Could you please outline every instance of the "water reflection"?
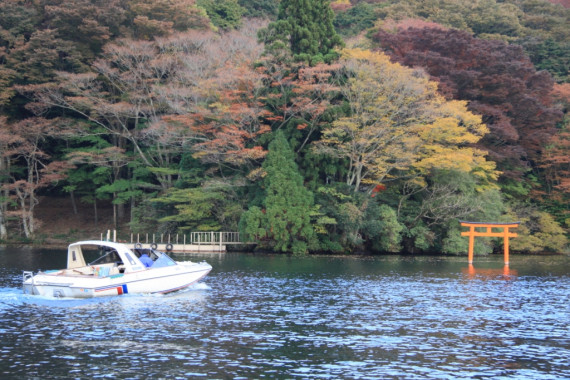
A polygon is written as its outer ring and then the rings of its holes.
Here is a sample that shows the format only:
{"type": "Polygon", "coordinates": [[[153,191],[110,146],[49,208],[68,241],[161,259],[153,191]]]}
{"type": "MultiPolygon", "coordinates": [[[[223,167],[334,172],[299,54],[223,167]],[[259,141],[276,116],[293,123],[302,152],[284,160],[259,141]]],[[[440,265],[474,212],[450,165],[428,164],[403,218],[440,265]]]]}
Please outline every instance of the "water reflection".
{"type": "MultiPolygon", "coordinates": [[[[86,300],[49,299],[21,294],[20,287],[22,264],[0,254],[0,375],[5,378],[23,377],[54,378],[60,377],[175,378],[481,378],[566,378],[570,373],[569,303],[570,285],[568,258],[513,257],[507,273],[502,265],[502,257],[479,259],[474,268],[467,266],[465,258],[419,257],[310,257],[301,259],[277,255],[231,254],[210,256],[192,255],[177,258],[208,261],[215,267],[204,282],[186,291],[167,296],[125,296],[86,300]]],[[[35,262],[33,252],[17,252],[29,266],[51,269],[60,266],[58,255],[65,255],[55,251],[41,254],[35,262]]]]}
{"type": "Polygon", "coordinates": [[[473,264],[469,264],[467,268],[462,268],[462,273],[466,274],[471,278],[478,278],[493,279],[498,278],[506,280],[514,280],[518,274],[518,271],[515,269],[511,269],[509,265],[504,265],[503,268],[496,269],[494,268],[476,268],[473,264]]]}

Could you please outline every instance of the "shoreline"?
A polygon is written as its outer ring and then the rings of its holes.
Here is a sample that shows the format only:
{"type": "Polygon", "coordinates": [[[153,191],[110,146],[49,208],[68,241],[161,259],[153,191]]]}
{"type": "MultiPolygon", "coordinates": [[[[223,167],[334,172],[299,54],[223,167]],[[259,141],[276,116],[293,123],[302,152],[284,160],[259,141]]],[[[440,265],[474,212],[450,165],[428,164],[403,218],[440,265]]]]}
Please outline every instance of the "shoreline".
{"type": "MultiPolygon", "coordinates": [[[[467,251],[463,254],[447,254],[434,252],[430,253],[410,253],[406,252],[386,253],[376,253],[359,251],[353,253],[317,252],[297,257],[345,257],[356,256],[360,257],[365,256],[373,257],[378,256],[395,256],[418,257],[467,257],[467,251]]],[[[48,243],[42,242],[35,243],[17,242],[0,242],[0,248],[6,248],[10,247],[15,248],[44,249],[67,249],[69,243],[63,242],[52,242],[48,243]]],[[[224,252],[210,252],[215,254],[226,253],[234,254],[237,253],[244,253],[260,255],[283,255],[296,256],[292,253],[288,253],[269,251],[239,250],[228,250],[224,252]]],[[[511,255],[520,256],[570,256],[570,253],[556,252],[521,252],[511,251],[511,255]]],[[[483,257],[502,256],[502,252],[485,254],[476,256],[483,257]]],[[[208,253],[206,252],[174,252],[177,253],[208,253]]],[[[89,239],[77,239],[72,241],[87,240],[89,239]]]]}

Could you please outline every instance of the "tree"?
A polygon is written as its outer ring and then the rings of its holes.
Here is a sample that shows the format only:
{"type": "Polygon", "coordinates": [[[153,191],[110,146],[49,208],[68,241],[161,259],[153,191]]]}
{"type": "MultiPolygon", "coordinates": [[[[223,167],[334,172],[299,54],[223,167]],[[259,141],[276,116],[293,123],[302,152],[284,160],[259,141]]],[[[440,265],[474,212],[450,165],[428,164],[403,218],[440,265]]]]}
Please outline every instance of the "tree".
{"type": "Polygon", "coordinates": [[[11,48],[6,56],[7,67],[11,69],[15,75],[13,82],[17,84],[45,83],[55,79],[57,71],[82,71],[83,66],[80,55],[73,44],[57,37],[57,31],[50,29],[36,30],[27,40],[22,39],[18,39],[11,48]]]}
{"type": "Polygon", "coordinates": [[[490,132],[478,143],[479,147],[488,151],[491,159],[497,162],[503,174],[503,182],[512,177],[520,179],[529,166],[535,169],[546,143],[555,132],[556,123],[561,120],[561,113],[552,107],[550,93],[554,82],[546,72],[537,72],[520,47],[506,44],[502,42],[477,39],[462,31],[452,30],[410,28],[393,34],[382,31],[378,32],[374,38],[396,61],[411,67],[423,66],[433,79],[438,81],[440,90],[447,98],[468,101],[469,110],[482,116],[490,132]]]}
{"type": "Polygon", "coordinates": [[[274,20],[276,18],[278,11],[279,3],[273,0],[238,0],[239,5],[243,7],[246,11],[245,16],[250,18],[254,17],[259,18],[270,19],[274,20]]]}
{"type": "Polygon", "coordinates": [[[236,31],[229,31],[220,38],[211,38],[201,45],[197,47],[197,51],[185,60],[186,65],[179,74],[177,83],[173,83],[173,87],[165,93],[165,99],[174,112],[162,117],[162,122],[151,125],[147,130],[154,140],[161,139],[155,134],[165,129],[185,131],[189,139],[185,147],[205,165],[213,165],[223,177],[238,171],[251,169],[250,165],[264,157],[265,152],[258,140],[271,130],[264,119],[269,113],[265,108],[262,100],[264,88],[262,77],[254,67],[255,62],[261,54],[262,48],[256,41],[255,34],[259,24],[252,22],[236,31]]]}
{"type": "MultiPolygon", "coordinates": [[[[113,209],[113,224],[117,229],[119,221],[124,215],[124,205],[126,201],[141,193],[141,189],[133,189],[131,182],[123,178],[123,169],[131,160],[125,154],[124,150],[111,145],[105,141],[96,141],[94,147],[85,147],[69,152],[66,157],[77,167],[70,174],[68,179],[69,185],[66,190],[72,192],[78,190],[86,201],[93,204],[97,216],[97,199],[112,199],[113,209]]],[[[83,140],[92,139],[94,135],[87,135],[83,140]]]]}
{"type": "Polygon", "coordinates": [[[50,161],[50,156],[41,149],[43,141],[56,135],[55,128],[56,124],[52,121],[40,118],[29,118],[14,124],[4,123],[0,124],[1,134],[10,137],[4,141],[4,148],[1,153],[5,164],[9,162],[10,169],[9,174],[10,178],[8,182],[3,182],[3,188],[9,195],[17,206],[15,211],[11,211],[6,214],[16,216],[20,219],[22,228],[27,239],[33,237],[39,224],[34,214],[35,207],[39,202],[37,196],[38,190],[65,178],[65,172],[71,167],[70,163],[59,161],[50,161]],[[15,162],[21,162],[21,170],[14,164],[15,162]]]}
{"type": "Polygon", "coordinates": [[[539,70],[547,70],[558,83],[570,82],[570,41],[557,41],[552,38],[541,38],[534,35],[519,39],[517,43],[521,45],[527,53],[535,66],[539,70]]]}
{"type": "Polygon", "coordinates": [[[198,0],[197,5],[205,9],[210,19],[215,26],[225,30],[234,29],[240,26],[242,21],[242,16],[245,10],[238,2],[238,0],[198,0]]]}
{"type": "Polygon", "coordinates": [[[346,160],[348,164],[346,183],[354,188],[355,192],[359,191],[362,183],[379,183],[414,169],[425,174],[434,168],[454,169],[468,172],[477,171],[491,182],[496,175],[493,163],[485,161],[484,152],[465,146],[478,140],[488,131],[479,118],[466,110],[465,103],[457,102],[446,102],[437,93],[436,85],[420,73],[390,62],[386,55],[355,49],[345,51],[343,60],[347,81],[340,89],[350,108],[349,116],[340,118],[324,129],[322,139],[316,145],[320,151],[346,160]]]}
{"type": "Polygon", "coordinates": [[[71,42],[80,55],[79,60],[85,65],[91,63],[102,50],[103,46],[113,38],[119,37],[121,33],[121,27],[126,21],[126,11],[124,2],[120,0],[44,0],[42,12],[44,17],[43,23],[49,29],[53,29],[56,33],[57,37],[67,42],[71,42]]]}
{"type": "MultiPolygon", "coordinates": [[[[568,71],[568,50],[569,30],[567,26],[570,10],[546,1],[528,0],[456,0],[452,1],[432,0],[411,0],[404,2],[397,0],[386,0],[372,5],[377,26],[381,26],[385,30],[395,31],[392,26],[407,20],[416,20],[436,23],[445,29],[451,28],[465,31],[476,38],[498,40],[521,45],[538,68],[547,70],[560,82],[567,81],[568,71]]],[[[336,16],[340,19],[345,19],[354,9],[350,9],[336,16]]],[[[361,7],[363,2],[359,2],[354,8],[361,7]]],[[[354,23],[358,27],[359,20],[354,23]]]]}
{"type": "MultiPolygon", "coordinates": [[[[152,168],[162,167],[167,169],[174,148],[178,148],[184,139],[176,144],[162,139],[153,138],[146,140],[148,134],[137,132],[152,123],[160,123],[159,117],[169,110],[161,89],[168,86],[171,81],[175,81],[177,73],[181,70],[182,64],[181,60],[160,48],[169,44],[164,41],[159,42],[137,41],[127,39],[105,46],[103,56],[93,64],[94,73],[77,74],[59,73],[60,79],[59,83],[42,86],[23,87],[22,92],[31,94],[36,101],[30,106],[38,115],[53,108],[65,110],[96,125],[105,130],[110,143],[118,149],[132,149],[145,165],[152,168]],[[146,149],[145,143],[156,146],[156,149],[146,149]]],[[[158,171],[155,176],[162,188],[166,189],[171,185],[172,177],[167,173],[158,171]]],[[[180,137],[177,133],[163,134],[173,139],[180,137]]]]}
{"type": "MultiPolygon", "coordinates": [[[[457,220],[499,220],[504,208],[503,200],[497,188],[490,187],[486,181],[478,176],[475,172],[441,169],[433,169],[423,185],[410,181],[401,181],[396,188],[399,195],[397,207],[398,220],[405,225],[406,229],[403,240],[406,251],[411,252],[422,251],[426,252],[433,251],[456,254],[466,253],[467,243],[460,236],[460,227],[457,220]]],[[[478,253],[489,253],[493,246],[489,244],[478,253]]]]}
{"type": "Polygon", "coordinates": [[[568,153],[570,150],[570,118],[568,114],[570,107],[570,84],[566,83],[561,85],[555,85],[553,95],[559,108],[566,111],[564,120],[559,126],[556,133],[549,142],[542,157],[540,167],[546,181],[547,185],[545,192],[536,192],[535,195],[548,210],[562,224],[570,228],[570,212],[567,207],[570,197],[570,157],[568,153]]]}
{"type": "Polygon", "coordinates": [[[5,118],[3,115],[0,119],[0,240],[5,240],[8,236],[7,222],[9,201],[10,194],[7,186],[10,181],[10,168],[11,158],[8,152],[11,146],[19,141],[17,137],[11,133],[6,116],[5,118]]]}
{"type": "Polygon", "coordinates": [[[375,6],[367,2],[360,2],[355,5],[338,12],[335,17],[334,24],[337,28],[344,36],[348,36],[350,37],[356,35],[365,30],[374,26],[374,22],[378,19],[375,13],[375,6]]]}
{"type": "Polygon", "coordinates": [[[290,50],[296,60],[308,62],[312,64],[322,62],[332,62],[337,56],[333,48],[344,45],[342,40],[335,30],[333,24],[334,15],[329,0],[284,0],[280,2],[277,21],[270,23],[268,27],[260,32],[260,37],[266,44],[269,52],[286,47],[290,50]]]}
{"type": "Polygon", "coordinates": [[[264,108],[260,98],[263,85],[260,75],[250,67],[252,62],[248,60],[230,67],[221,68],[218,72],[218,80],[216,84],[216,97],[213,101],[196,106],[192,113],[180,115],[167,116],[163,119],[170,125],[182,124],[186,125],[196,141],[191,147],[194,157],[199,159],[205,164],[212,164],[218,167],[222,175],[224,168],[238,170],[264,157],[266,152],[258,142],[261,136],[271,131],[270,127],[262,119],[270,113],[264,108]]]}
{"type": "Polygon", "coordinates": [[[518,237],[511,242],[511,249],[523,252],[538,253],[546,251],[561,253],[565,252],[568,248],[568,239],[566,233],[552,217],[551,215],[543,211],[538,210],[534,207],[520,207],[516,210],[508,210],[507,217],[512,218],[509,220],[517,220],[522,222],[517,230],[518,237]]]}
{"type": "Polygon", "coordinates": [[[294,160],[294,154],[281,131],[278,131],[269,146],[269,151],[262,168],[267,172],[264,182],[265,188],[264,209],[260,211],[258,207],[253,207],[242,216],[241,229],[247,234],[260,235],[260,228],[265,230],[260,244],[270,246],[277,251],[290,252],[297,254],[305,254],[314,241],[314,231],[311,225],[310,214],[313,207],[313,194],[303,186],[303,179],[294,160]]]}
{"type": "Polygon", "coordinates": [[[175,224],[179,231],[217,231],[223,228],[227,230],[235,230],[243,210],[240,200],[234,189],[225,182],[214,179],[199,186],[188,184],[182,187],[174,187],[168,190],[163,196],[153,199],[152,202],[158,205],[163,209],[167,207],[174,207],[177,212],[160,218],[159,222],[175,224]]]}
{"type": "Polygon", "coordinates": [[[182,32],[194,29],[197,30],[209,30],[209,20],[205,11],[197,6],[195,0],[136,0],[129,1],[128,10],[128,16],[129,26],[133,33],[132,37],[136,39],[144,39],[151,40],[157,37],[168,36],[177,32],[182,32]]]}

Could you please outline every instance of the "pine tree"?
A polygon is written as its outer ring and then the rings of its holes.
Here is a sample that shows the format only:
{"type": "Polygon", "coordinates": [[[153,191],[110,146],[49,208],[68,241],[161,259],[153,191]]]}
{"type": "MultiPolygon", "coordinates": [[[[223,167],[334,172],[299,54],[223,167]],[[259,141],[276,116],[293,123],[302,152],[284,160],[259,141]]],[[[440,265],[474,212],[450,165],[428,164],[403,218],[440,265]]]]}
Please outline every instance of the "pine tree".
{"type": "Polygon", "coordinates": [[[333,50],[337,46],[342,46],[343,42],[341,38],[336,32],[333,25],[334,14],[331,8],[329,0],[282,0],[280,6],[277,21],[270,23],[267,29],[260,33],[260,38],[265,40],[268,52],[288,47],[297,61],[306,61],[312,64],[323,62],[331,62],[339,55],[333,50]]]}
{"type": "Polygon", "coordinates": [[[264,181],[265,189],[265,197],[264,202],[265,210],[260,212],[259,208],[253,207],[242,216],[241,226],[243,231],[255,237],[261,237],[260,229],[265,229],[265,244],[277,251],[290,252],[297,254],[305,254],[314,238],[314,231],[310,221],[310,213],[314,204],[313,194],[304,187],[302,177],[294,160],[294,154],[282,132],[278,131],[269,146],[269,152],[266,157],[263,167],[267,174],[264,181]]]}

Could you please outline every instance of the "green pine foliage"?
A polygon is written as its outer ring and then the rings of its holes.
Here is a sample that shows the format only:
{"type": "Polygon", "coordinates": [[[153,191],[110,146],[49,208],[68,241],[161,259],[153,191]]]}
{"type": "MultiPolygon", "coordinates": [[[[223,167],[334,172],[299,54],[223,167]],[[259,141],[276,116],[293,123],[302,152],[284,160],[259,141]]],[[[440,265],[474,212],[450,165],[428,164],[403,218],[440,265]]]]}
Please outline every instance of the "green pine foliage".
{"type": "Polygon", "coordinates": [[[242,16],[246,10],[239,4],[237,0],[198,0],[197,5],[203,8],[206,12],[211,21],[215,26],[224,30],[234,29],[240,26],[242,21],[242,16]]]}
{"type": "Polygon", "coordinates": [[[239,5],[245,9],[245,13],[244,16],[249,17],[254,17],[267,18],[273,20],[277,17],[279,2],[274,0],[238,0],[239,5]]]}
{"type": "Polygon", "coordinates": [[[282,0],[280,4],[277,21],[270,23],[267,29],[260,33],[260,38],[266,41],[266,48],[270,53],[285,48],[290,50],[295,60],[307,62],[313,65],[322,62],[331,62],[339,56],[334,47],[340,47],[344,45],[343,41],[336,31],[333,24],[334,14],[331,9],[329,0],[282,0]]]}
{"type": "Polygon", "coordinates": [[[264,207],[263,211],[258,207],[253,207],[243,215],[241,225],[245,234],[250,238],[261,236],[260,229],[265,229],[262,240],[262,244],[277,251],[290,252],[297,254],[306,254],[314,241],[314,230],[311,224],[311,212],[314,202],[312,193],[303,186],[303,179],[294,160],[294,154],[282,132],[278,131],[269,146],[269,152],[263,165],[266,175],[264,181],[265,192],[264,207]]]}
{"type": "Polygon", "coordinates": [[[334,21],[335,26],[343,36],[351,37],[356,35],[363,31],[368,29],[374,26],[374,22],[377,20],[377,16],[375,12],[375,6],[367,2],[360,2],[354,6],[349,8],[345,11],[338,13],[334,21]]]}

